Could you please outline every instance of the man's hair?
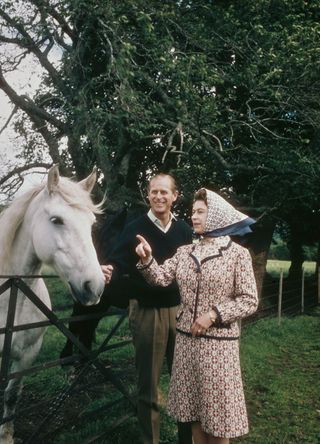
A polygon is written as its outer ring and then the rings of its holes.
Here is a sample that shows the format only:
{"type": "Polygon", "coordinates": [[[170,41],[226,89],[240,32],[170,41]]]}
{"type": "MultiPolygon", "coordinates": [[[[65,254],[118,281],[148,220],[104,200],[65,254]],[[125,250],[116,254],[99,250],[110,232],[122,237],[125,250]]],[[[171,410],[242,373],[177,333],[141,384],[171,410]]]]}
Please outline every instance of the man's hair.
{"type": "Polygon", "coordinates": [[[148,182],[147,186],[147,190],[149,193],[151,181],[159,177],[167,177],[170,179],[172,187],[171,187],[173,192],[177,192],[178,190],[177,184],[175,179],[172,175],[168,173],[164,173],[160,172],[152,176],[148,182]]]}
{"type": "Polygon", "coordinates": [[[203,188],[202,188],[197,191],[196,191],[194,195],[193,202],[200,200],[200,201],[204,201],[206,205],[208,205],[207,200],[207,194],[205,189],[203,188]]]}

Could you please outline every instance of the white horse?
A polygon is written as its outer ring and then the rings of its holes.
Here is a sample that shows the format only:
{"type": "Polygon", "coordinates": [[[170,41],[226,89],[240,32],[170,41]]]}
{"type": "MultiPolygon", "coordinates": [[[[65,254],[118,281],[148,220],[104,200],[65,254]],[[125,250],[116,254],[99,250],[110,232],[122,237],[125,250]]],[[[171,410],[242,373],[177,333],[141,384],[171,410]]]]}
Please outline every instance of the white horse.
{"type": "MultiPolygon", "coordinates": [[[[105,284],[103,276],[92,241],[91,232],[92,225],[95,220],[95,213],[100,212],[99,207],[94,205],[90,197],[90,193],[96,181],[95,170],[83,181],[77,183],[59,176],[58,166],[54,166],[49,170],[47,183],[37,187],[17,198],[13,202],[0,216],[0,275],[39,275],[42,264],[49,264],[70,286],[73,297],[82,304],[89,305],[98,303],[105,284]]],[[[11,350],[12,372],[18,372],[30,367],[40,349],[45,329],[37,328],[13,333],[11,350]]],[[[18,292],[14,326],[47,319],[22,293],[18,292]]],[[[17,401],[22,388],[21,378],[10,380],[4,394],[4,418],[14,414],[17,401]]],[[[28,284],[47,307],[51,308],[49,294],[42,279],[28,278],[28,284]]],[[[8,421],[0,427],[0,444],[13,444],[13,421],[8,421]]],[[[9,297],[9,291],[0,295],[0,327],[5,327],[9,297]]],[[[3,348],[4,333],[0,337],[0,352],[3,348]]]]}

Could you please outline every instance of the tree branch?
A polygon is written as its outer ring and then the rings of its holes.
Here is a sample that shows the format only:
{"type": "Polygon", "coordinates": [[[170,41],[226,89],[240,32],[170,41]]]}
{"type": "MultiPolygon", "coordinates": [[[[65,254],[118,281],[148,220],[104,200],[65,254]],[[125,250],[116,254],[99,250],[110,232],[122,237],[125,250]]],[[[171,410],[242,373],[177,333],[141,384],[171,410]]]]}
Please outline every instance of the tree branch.
{"type": "Polygon", "coordinates": [[[2,132],[6,129],[15,113],[17,112],[18,108],[17,104],[16,106],[15,104],[14,108],[11,113],[4,125],[1,129],[0,132],[0,134],[1,136],[2,132]]]}
{"type": "Polygon", "coordinates": [[[35,42],[29,33],[25,29],[22,24],[16,21],[11,17],[2,9],[0,7],[0,15],[5,21],[8,24],[16,30],[23,38],[18,40],[18,45],[23,48],[27,49],[35,55],[39,61],[41,65],[49,74],[54,84],[62,91],[64,91],[65,87],[62,81],[58,72],[54,67],[49,61],[45,54],[40,49],[37,42],[35,42]]]}
{"type": "Polygon", "coordinates": [[[183,147],[183,142],[184,136],[181,122],[178,122],[177,126],[172,130],[168,140],[167,147],[161,161],[163,164],[168,153],[177,154],[178,158],[177,165],[179,165],[181,158],[181,154],[184,154],[183,147]],[[179,151],[175,145],[173,145],[173,139],[175,135],[176,133],[180,138],[180,147],[179,151]]]}
{"type": "Polygon", "coordinates": [[[65,175],[67,172],[63,165],[64,163],[61,158],[59,151],[59,146],[58,142],[57,137],[48,130],[47,126],[45,121],[36,116],[29,117],[34,122],[35,130],[39,132],[42,136],[48,146],[49,154],[52,159],[53,163],[58,163],[62,166],[60,167],[62,175],[65,175]]]}
{"type": "Polygon", "coordinates": [[[257,171],[261,171],[269,173],[273,173],[273,169],[261,166],[257,167],[252,167],[245,164],[235,163],[237,164],[232,164],[226,161],[220,153],[214,148],[213,148],[211,144],[204,135],[200,135],[200,140],[201,142],[209,152],[213,154],[213,155],[217,161],[222,167],[223,168],[228,171],[242,171],[250,173],[257,173],[257,171]]]}
{"type": "Polygon", "coordinates": [[[205,130],[203,132],[208,135],[215,139],[217,142],[219,146],[219,151],[222,152],[223,152],[223,149],[222,144],[219,138],[215,135],[205,130]]]}
{"type": "Polygon", "coordinates": [[[71,40],[72,40],[76,37],[74,32],[68,23],[61,14],[59,14],[56,8],[52,7],[49,3],[44,1],[45,0],[32,0],[33,4],[41,11],[44,11],[49,13],[51,17],[52,17],[58,22],[61,27],[61,29],[64,33],[68,35],[71,40]],[[43,9],[41,8],[44,7],[43,9]]]}
{"type": "Polygon", "coordinates": [[[34,116],[45,120],[50,123],[58,129],[64,134],[66,134],[66,128],[65,124],[44,110],[40,108],[30,99],[25,96],[19,96],[11,87],[6,81],[3,75],[2,71],[0,66],[0,89],[2,89],[14,104],[20,108],[27,113],[30,117],[34,116]]]}
{"type": "Polygon", "coordinates": [[[20,174],[33,168],[43,168],[48,169],[53,165],[51,164],[40,162],[35,162],[30,164],[29,164],[18,167],[16,167],[8,173],[1,177],[0,180],[0,186],[1,186],[11,178],[16,175],[20,175],[20,174]]]}
{"type": "Polygon", "coordinates": [[[13,44],[20,46],[24,46],[23,45],[22,39],[16,38],[11,38],[0,35],[0,42],[6,43],[13,44]]]}

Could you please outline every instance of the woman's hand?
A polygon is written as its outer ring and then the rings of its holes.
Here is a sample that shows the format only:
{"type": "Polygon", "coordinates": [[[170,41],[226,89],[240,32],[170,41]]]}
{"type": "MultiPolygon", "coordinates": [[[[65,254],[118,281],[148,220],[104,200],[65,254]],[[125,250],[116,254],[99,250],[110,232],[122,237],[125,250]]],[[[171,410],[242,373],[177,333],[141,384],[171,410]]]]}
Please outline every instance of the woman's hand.
{"type": "Polygon", "coordinates": [[[192,337],[200,336],[204,334],[209,327],[213,325],[212,317],[214,316],[216,319],[216,315],[215,312],[207,312],[196,319],[194,323],[192,324],[191,331],[192,337]]]}
{"type": "Polygon", "coordinates": [[[151,247],[147,241],[140,235],[136,236],[140,243],[138,245],[135,250],[137,254],[140,258],[141,263],[143,264],[147,264],[151,260],[152,256],[152,251],[151,247]]]}

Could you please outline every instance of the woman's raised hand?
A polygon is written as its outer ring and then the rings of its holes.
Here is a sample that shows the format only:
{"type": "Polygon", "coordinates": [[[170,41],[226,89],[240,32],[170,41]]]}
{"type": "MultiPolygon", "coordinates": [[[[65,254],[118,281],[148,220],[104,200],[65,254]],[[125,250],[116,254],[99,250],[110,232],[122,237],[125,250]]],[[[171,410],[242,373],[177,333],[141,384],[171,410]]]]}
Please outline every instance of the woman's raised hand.
{"type": "Polygon", "coordinates": [[[135,250],[137,254],[140,258],[141,263],[143,264],[147,264],[151,259],[152,255],[152,251],[151,247],[147,241],[145,240],[143,236],[139,235],[136,236],[140,243],[138,245],[135,250]]]}

